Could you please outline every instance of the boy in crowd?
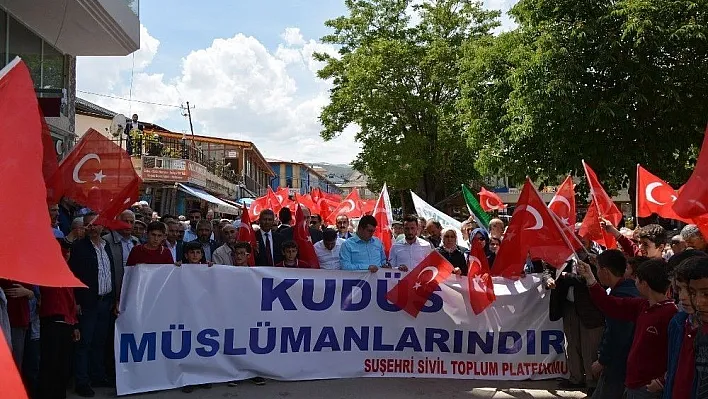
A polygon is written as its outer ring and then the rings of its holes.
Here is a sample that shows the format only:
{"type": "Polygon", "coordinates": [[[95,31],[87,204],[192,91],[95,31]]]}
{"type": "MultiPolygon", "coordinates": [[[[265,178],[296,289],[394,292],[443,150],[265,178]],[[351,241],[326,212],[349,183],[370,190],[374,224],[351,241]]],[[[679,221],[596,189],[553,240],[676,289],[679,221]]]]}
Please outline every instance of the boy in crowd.
{"type": "Polygon", "coordinates": [[[589,265],[579,261],[578,271],[586,280],[593,302],[606,316],[618,320],[631,321],[635,323],[634,337],[627,361],[625,384],[626,399],[660,398],[667,361],[668,329],[669,323],[677,311],[676,305],[666,294],[670,284],[668,269],[664,259],[653,259],[640,264],[636,271],[636,286],[642,298],[620,298],[607,295],[606,291],[597,283],[589,265]]]}
{"type": "Polygon", "coordinates": [[[126,266],[134,266],[138,264],[171,264],[174,262],[171,251],[163,245],[166,235],[167,226],[161,222],[151,222],[147,227],[147,240],[145,244],[135,246],[131,251],[126,262],[126,266]]]}
{"type": "MultiPolygon", "coordinates": [[[[204,254],[202,244],[198,241],[191,241],[184,244],[183,248],[184,258],[184,263],[189,264],[200,264],[204,263],[211,267],[214,263],[204,261],[204,254]]],[[[176,262],[176,266],[181,266],[183,262],[176,262]]]]}
{"type": "MultiPolygon", "coordinates": [[[[626,366],[634,332],[634,322],[624,321],[607,317],[601,343],[598,349],[598,360],[592,364],[592,372],[599,378],[597,387],[593,394],[592,399],[622,399],[624,394],[624,382],[626,375],[626,366]]],[[[597,274],[598,279],[603,286],[611,289],[609,295],[620,298],[630,298],[640,296],[633,280],[624,278],[627,267],[627,260],[620,250],[608,250],[597,256],[598,269],[597,274]]]]}
{"type": "Polygon", "coordinates": [[[297,244],[294,240],[290,240],[283,242],[281,248],[283,256],[283,261],[275,265],[279,267],[298,268],[310,268],[310,266],[307,262],[297,259],[298,253],[298,249],[297,244]]]}
{"type": "Polygon", "coordinates": [[[695,399],[708,397],[708,256],[697,256],[686,260],[677,267],[674,274],[674,280],[682,311],[675,315],[669,324],[668,333],[669,342],[667,371],[663,398],[668,399],[695,399]]]}
{"type": "Polygon", "coordinates": [[[661,226],[657,224],[651,224],[640,228],[639,227],[638,236],[639,243],[638,243],[640,255],[651,258],[663,258],[663,255],[667,238],[666,230],[661,226]]]}
{"type": "Polygon", "coordinates": [[[248,261],[251,249],[250,243],[242,241],[236,241],[233,246],[233,260],[234,266],[248,267],[248,261]]]}

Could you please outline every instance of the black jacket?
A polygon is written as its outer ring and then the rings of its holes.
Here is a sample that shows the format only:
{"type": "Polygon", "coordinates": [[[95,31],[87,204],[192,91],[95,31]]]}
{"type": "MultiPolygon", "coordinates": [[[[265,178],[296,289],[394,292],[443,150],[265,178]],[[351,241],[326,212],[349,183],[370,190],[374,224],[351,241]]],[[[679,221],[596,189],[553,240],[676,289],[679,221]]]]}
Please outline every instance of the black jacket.
{"type": "MultiPolygon", "coordinates": [[[[294,230],[293,227],[285,227],[277,232],[282,236],[283,241],[293,240],[293,234],[294,230]]],[[[320,230],[312,228],[309,228],[309,231],[313,244],[321,241],[324,233],[320,230]]]]}
{"type": "MultiPolygon", "coordinates": [[[[263,235],[262,231],[258,230],[255,235],[256,235],[256,240],[258,244],[258,251],[255,257],[256,266],[268,266],[266,249],[263,240],[263,235]]],[[[271,232],[273,256],[274,265],[281,262],[283,258],[281,248],[283,241],[283,237],[279,233],[275,232],[271,232]]]]}
{"type": "MultiPolygon", "coordinates": [[[[78,279],[88,287],[86,288],[75,288],[75,296],[77,304],[86,309],[90,309],[95,307],[98,301],[98,277],[99,263],[95,248],[88,236],[83,239],[75,241],[72,246],[69,261],[69,266],[71,270],[78,279]]],[[[114,262],[110,246],[107,242],[104,247],[110,263],[111,282],[113,295],[117,294],[114,262]]]]}
{"type": "MultiPolygon", "coordinates": [[[[555,279],[556,284],[556,288],[551,290],[549,309],[549,317],[551,321],[560,320],[563,316],[563,312],[567,299],[568,292],[570,287],[574,287],[574,310],[579,317],[582,325],[586,328],[596,328],[604,326],[604,316],[600,310],[595,306],[592,300],[586,283],[584,279],[578,275],[573,273],[568,273],[555,279]]],[[[551,266],[547,266],[544,270],[542,280],[544,285],[549,278],[552,278],[555,271],[551,266]]],[[[596,274],[595,267],[592,265],[593,273],[596,274]]]]}
{"type": "MultiPolygon", "coordinates": [[[[181,240],[177,240],[175,246],[175,254],[176,256],[174,260],[175,262],[184,261],[184,255],[183,250],[184,242],[181,240]]],[[[165,241],[164,246],[169,249],[168,244],[167,246],[167,241],[165,241]]],[[[213,252],[212,250],[212,254],[213,256],[213,252]]]]}
{"type": "MultiPolygon", "coordinates": [[[[606,323],[601,342],[598,349],[598,359],[599,363],[605,366],[604,374],[606,379],[621,382],[625,381],[627,359],[632,344],[634,331],[634,322],[622,321],[610,318],[605,318],[606,323]]],[[[639,293],[633,280],[621,280],[610,292],[611,296],[628,298],[629,297],[638,297],[639,293]]]]}
{"type": "Polygon", "coordinates": [[[451,263],[453,267],[460,268],[462,272],[462,275],[466,276],[468,274],[467,251],[463,248],[458,246],[455,251],[450,253],[441,247],[436,248],[436,251],[439,253],[447,260],[451,263]]]}

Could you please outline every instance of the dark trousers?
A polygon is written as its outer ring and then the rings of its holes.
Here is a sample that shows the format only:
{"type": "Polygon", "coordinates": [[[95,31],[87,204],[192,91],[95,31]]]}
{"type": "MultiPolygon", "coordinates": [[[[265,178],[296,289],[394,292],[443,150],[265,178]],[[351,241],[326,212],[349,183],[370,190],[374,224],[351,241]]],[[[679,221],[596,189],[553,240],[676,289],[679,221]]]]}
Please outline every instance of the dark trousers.
{"type": "Polygon", "coordinates": [[[106,341],[104,346],[105,350],[104,354],[105,358],[105,362],[104,360],[106,374],[109,381],[114,382],[116,377],[115,372],[116,372],[115,365],[115,347],[114,343],[115,337],[115,325],[116,319],[115,315],[111,314],[110,317],[109,327],[106,341]]]}
{"type": "Polygon", "coordinates": [[[38,393],[37,397],[40,399],[62,399],[66,398],[66,391],[69,378],[73,345],[73,334],[74,326],[50,319],[42,318],[41,323],[40,358],[38,393]]]}
{"type": "Polygon", "coordinates": [[[112,295],[100,297],[95,307],[87,309],[82,309],[82,313],[79,317],[79,328],[81,336],[76,352],[75,363],[75,371],[76,387],[86,386],[90,386],[91,381],[101,381],[106,380],[105,363],[105,346],[110,324],[111,313],[113,302],[112,295]]]}
{"type": "Polygon", "coordinates": [[[22,367],[22,374],[25,385],[29,394],[30,398],[37,398],[37,393],[40,363],[40,339],[31,340],[31,330],[26,335],[23,364],[22,367]]]}

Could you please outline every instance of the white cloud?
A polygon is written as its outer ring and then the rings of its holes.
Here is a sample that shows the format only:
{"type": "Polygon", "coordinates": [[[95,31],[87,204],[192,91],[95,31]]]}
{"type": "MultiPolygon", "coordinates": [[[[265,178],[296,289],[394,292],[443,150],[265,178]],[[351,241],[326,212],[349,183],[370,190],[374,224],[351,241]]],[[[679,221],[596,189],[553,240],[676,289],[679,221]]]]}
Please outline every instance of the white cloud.
{"type": "MultiPolygon", "coordinates": [[[[317,78],[316,73],[323,65],[311,58],[314,51],[337,55],[334,48],[311,39],[306,40],[298,28],[287,28],[281,36],[283,42],[272,52],[254,37],[237,34],[233,37],[215,39],[209,47],[192,51],[181,59],[181,66],[174,79],[166,79],[164,74],[148,73],[147,70],[157,53],[160,42],[143,27],[141,36],[141,50],[135,53],[136,65],[133,75],[132,97],[138,100],[178,105],[184,98],[196,107],[192,114],[199,134],[253,141],[264,156],[308,162],[350,163],[362,147],[354,140],[356,128],[349,128],[340,137],[324,143],[318,134],[322,128],[318,120],[321,110],[329,101],[328,92],[329,84],[317,78]]],[[[125,57],[81,57],[77,62],[78,89],[125,98],[129,97],[132,55],[125,57]]],[[[152,121],[179,132],[184,123],[179,109],[137,103],[133,103],[130,109],[140,115],[141,120],[152,121]]],[[[127,104],[124,100],[78,94],[104,107],[126,113],[127,104]]]]}

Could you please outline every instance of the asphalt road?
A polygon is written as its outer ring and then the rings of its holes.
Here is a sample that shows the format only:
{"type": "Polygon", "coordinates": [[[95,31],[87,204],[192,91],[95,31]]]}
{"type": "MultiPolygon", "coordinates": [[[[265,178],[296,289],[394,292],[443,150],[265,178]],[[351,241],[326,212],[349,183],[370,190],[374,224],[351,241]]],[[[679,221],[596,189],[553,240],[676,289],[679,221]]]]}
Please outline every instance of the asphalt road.
{"type": "MultiPolygon", "coordinates": [[[[247,381],[242,382],[236,387],[229,387],[224,384],[219,384],[208,390],[198,389],[191,393],[184,393],[179,390],[164,391],[123,397],[130,399],[171,399],[175,398],[194,399],[229,399],[233,398],[244,399],[316,399],[320,398],[333,399],[404,399],[427,398],[463,399],[476,398],[515,399],[538,398],[586,398],[585,394],[579,391],[556,391],[557,382],[553,380],[545,381],[495,381],[399,378],[362,378],[358,379],[348,379],[288,382],[268,381],[265,386],[256,386],[247,381]]],[[[115,398],[115,390],[98,388],[96,398],[115,398]]],[[[72,399],[79,397],[71,392],[68,397],[72,399]]]]}

